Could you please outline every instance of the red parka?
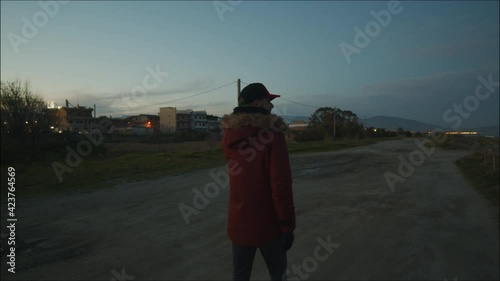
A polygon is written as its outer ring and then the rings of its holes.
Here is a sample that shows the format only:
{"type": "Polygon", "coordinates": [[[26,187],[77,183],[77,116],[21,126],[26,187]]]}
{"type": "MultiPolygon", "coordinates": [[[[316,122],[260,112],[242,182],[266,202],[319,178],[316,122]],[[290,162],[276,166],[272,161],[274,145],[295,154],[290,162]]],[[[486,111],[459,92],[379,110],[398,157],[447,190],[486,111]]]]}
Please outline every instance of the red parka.
{"type": "Polygon", "coordinates": [[[229,238],[234,242],[242,246],[259,247],[280,237],[283,232],[292,232],[295,228],[295,216],[292,187],[292,180],[287,146],[283,132],[287,127],[283,119],[260,108],[237,107],[232,114],[223,116],[221,124],[224,132],[222,143],[225,157],[228,163],[228,170],[230,181],[230,192],[227,233],[229,238]]]}

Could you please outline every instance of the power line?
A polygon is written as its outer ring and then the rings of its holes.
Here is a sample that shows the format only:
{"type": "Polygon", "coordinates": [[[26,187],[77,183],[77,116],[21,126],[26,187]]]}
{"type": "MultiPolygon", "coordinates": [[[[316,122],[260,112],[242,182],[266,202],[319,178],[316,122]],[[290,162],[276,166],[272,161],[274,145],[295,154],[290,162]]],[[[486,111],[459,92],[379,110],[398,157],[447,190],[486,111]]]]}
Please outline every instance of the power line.
{"type": "MultiPolygon", "coordinates": [[[[281,97],[279,98],[285,100],[286,100],[286,101],[300,105],[304,106],[319,109],[317,108],[321,108],[318,106],[310,105],[298,102],[291,100],[281,97]]],[[[243,84],[248,85],[248,84],[242,81],[240,82],[243,84]]]]}
{"type": "MultiPolygon", "coordinates": [[[[205,91],[197,94],[182,98],[165,102],[161,103],[151,104],[153,105],[148,105],[146,106],[151,106],[165,104],[179,101],[187,99],[204,94],[220,89],[230,85],[234,83],[236,83],[236,81],[234,81],[227,84],[214,88],[210,90],[205,91]]],[[[147,107],[145,106],[139,106],[142,107],[147,107]]]]}
{"type": "MultiPolygon", "coordinates": [[[[234,83],[236,83],[236,81],[234,81],[227,84],[211,89],[200,93],[182,98],[177,99],[164,102],[147,105],[135,106],[132,107],[135,108],[141,108],[153,106],[158,105],[166,104],[175,102],[187,99],[194,97],[211,92],[225,87],[230,85],[234,83]]],[[[128,106],[124,106],[120,108],[124,108],[128,106]]],[[[107,107],[110,108],[112,107],[107,107]]]]}
{"type": "Polygon", "coordinates": [[[300,105],[304,106],[319,109],[317,108],[321,108],[319,106],[309,105],[294,101],[281,97],[279,98],[285,100],[286,100],[286,101],[300,105]]]}

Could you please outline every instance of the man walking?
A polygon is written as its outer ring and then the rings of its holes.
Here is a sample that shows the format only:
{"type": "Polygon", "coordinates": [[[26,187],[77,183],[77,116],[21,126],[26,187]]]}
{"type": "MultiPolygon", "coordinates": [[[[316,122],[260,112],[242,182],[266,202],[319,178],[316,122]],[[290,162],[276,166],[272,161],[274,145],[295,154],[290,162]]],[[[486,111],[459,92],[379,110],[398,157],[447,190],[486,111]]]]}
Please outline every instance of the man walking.
{"type": "Polygon", "coordinates": [[[295,225],[295,210],[293,201],[292,180],[287,146],[283,132],[287,127],[283,119],[271,113],[273,106],[271,101],[280,95],[271,95],[262,83],[252,83],[242,90],[239,97],[239,106],[235,108],[232,114],[223,116],[221,124],[224,130],[222,142],[225,157],[227,161],[230,180],[230,192],[227,233],[232,242],[233,262],[232,280],[249,280],[251,274],[254,257],[258,247],[263,256],[272,280],[286,280],[287,252],[293,245],[295,225]]]}

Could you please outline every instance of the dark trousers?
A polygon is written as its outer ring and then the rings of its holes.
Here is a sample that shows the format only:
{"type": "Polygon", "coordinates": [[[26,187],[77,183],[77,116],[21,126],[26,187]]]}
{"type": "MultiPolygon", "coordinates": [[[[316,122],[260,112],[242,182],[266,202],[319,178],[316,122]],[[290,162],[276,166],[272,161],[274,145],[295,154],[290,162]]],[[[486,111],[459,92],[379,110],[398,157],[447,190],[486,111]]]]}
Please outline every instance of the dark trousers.
{"type": "MultiPolygon", "coordinates": [[[[284,241],[282,237],[279,238],[259,248],[267,266],[272,281],[273,280],[287,280],[286,272],[287,262],[287,258],[286,251],[284,251],[284,241]]],[[[257,248],[253,247],[247,247],[239,245],[233,242],[232,244],[233,260],[233,269],[232,280],[249,280],[250,278],[254,259],[257,248]]]]}

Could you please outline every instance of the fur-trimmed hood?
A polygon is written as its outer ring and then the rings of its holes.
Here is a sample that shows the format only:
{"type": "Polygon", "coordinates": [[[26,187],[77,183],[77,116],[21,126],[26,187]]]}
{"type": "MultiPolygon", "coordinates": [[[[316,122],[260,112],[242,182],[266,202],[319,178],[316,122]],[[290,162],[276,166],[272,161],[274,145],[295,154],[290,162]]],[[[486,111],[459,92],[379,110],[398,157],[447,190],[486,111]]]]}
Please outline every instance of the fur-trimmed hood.
{"type": "Polygon", "coordinates": [[[276,133],[281,133],[287,130],[288,126],[282,118],[274,114],[263,112],[254,112],[246,110],[242,111],[238,111],[236,107],[235,112],[224,116],[221,121],[221,126],[224,131],[224,142],[230,146],[238,145],[241,141],[245,141],[249,137],[267,134],[271,132],[276,133]]]}
{"type": "Polygon", "coordinates": [[[280,117],[274,114],[250,113],[244,113],[226,115],[222,118],[221,123],[223,129],[235,129],[245,127],[268,128],[275,132],[281,132],[286,131],[288,127],[284,120],[280,117]]]}

